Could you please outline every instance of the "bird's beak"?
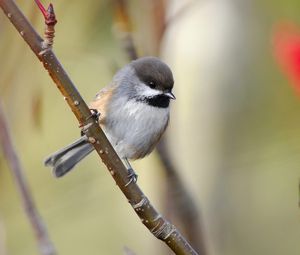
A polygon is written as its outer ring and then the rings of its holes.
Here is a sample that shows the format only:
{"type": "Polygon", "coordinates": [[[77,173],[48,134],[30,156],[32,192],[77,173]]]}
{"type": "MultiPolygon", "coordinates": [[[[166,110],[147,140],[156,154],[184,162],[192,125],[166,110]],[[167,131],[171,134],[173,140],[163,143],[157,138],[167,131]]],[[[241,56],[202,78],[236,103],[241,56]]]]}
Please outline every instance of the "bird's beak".
{"type": "Polygon", "coordinates": [[[163,94],[167,96],[170,97],[168,98],[175,100],[176,98],[172,92],[167,92],[163,94]]]}

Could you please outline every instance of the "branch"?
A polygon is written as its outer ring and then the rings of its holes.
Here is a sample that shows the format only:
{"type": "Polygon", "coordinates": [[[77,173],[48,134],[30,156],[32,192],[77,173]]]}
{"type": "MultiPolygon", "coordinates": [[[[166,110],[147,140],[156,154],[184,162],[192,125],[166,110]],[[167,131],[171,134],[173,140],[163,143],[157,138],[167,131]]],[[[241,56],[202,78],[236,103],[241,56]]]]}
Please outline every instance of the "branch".
{"type": "Polygon", "coordinates": [[[44,7],[40,1],[41,0],[35,0],[35,1],[37,5],[44,17],[45,23],[44,39],[43,42],[42,47],[45,49],[51,48],[52,47],[55,34],[55,26],[57,22],[56,17],[54,10],[53,5],[50,3],[47,9],[44,7]]]}
{"type": "Polygon", "coordinates": [[[95,119],[90,117],[91,113],[87,105],[83,100],[81,96],[59,62],[55,55],[51,49],[44,50],[42,47],[42,40],[25,17],[12,0],[0,0],[0,5],[4,12],[29,46],[42,63],[65,98],[69,106],[78,120],[81,126],[85,127],[87,136],[104,163],[118,186],[126,197],[143,224],[147,227],[154,236],[163,241],[177,254],[183,255],[188,254],[197,254],[190,245],[174,226],[164,219],[152,205],[148,199],[136,183],[132,182],[127,186],[125,186],[128,181],[127,174],[127,170],[123,164],[102,130],[95,119]]]}
{"type": "Polygon", "coordinates": [[[56,255],[55,249],[53,245],[48,236],[46,228],[41,217],[40,216],[36,207],[29,188],[26,180],[24,174],[24,172],[17,154],[14,148],[13,144],[1,105],[0,101],[0,144],[3,150],[4,155],[10,167],[12,173],[14,177],[22,202],[25,211],[30,222],[39,246],[40,254],[45,255],[56,255]]]}

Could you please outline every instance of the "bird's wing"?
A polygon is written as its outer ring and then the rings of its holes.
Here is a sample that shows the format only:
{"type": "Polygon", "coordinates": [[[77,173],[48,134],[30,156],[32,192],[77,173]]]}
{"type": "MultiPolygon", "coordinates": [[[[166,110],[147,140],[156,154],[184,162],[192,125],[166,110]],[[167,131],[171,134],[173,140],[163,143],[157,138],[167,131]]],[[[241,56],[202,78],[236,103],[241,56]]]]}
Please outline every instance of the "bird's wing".
{"type": "Polygon", "coordinates": [[[108,103],[110,100],[114,92],[115,87],[113,86],[107,86],[100,90],[96,95],[93,101],[90,103],[89,108],[97,110],[100,114],[99,120],[100,124],[105,124],[105,119],[107,111],[106,106],[107,108],[108,103]]]}

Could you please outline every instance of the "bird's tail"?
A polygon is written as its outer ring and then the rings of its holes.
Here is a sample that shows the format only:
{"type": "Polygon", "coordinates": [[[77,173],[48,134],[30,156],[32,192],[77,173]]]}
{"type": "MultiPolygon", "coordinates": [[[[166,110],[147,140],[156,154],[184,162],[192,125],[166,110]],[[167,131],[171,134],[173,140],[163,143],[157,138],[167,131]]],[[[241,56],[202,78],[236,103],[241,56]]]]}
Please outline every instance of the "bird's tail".
{"type": "Polygon", "coordinates": [[[93,151],[94,147],[87,141],[87,136],[83,136],[71,144],[52,154],[48,157],[46,159],[44,162],[45,165],[53,167],[53,174],[57,177],[61,177],[67,173],[80,161],[93,151]]]}

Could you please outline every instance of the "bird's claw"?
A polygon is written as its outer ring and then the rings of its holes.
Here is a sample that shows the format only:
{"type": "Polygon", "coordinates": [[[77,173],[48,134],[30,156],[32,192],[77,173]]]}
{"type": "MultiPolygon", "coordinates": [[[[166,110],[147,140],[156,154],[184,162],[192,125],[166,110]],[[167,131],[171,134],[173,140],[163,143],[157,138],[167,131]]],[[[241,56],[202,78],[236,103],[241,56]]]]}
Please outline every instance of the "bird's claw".
{"type": "Polygon", "coordinates": [[[79,126],[81,129],[82,127],[81,132],[81,136],[83,136],[91,125],[94,123],[90,122],[87,121],[92,118],[95,119],[95,120],[97,123],[101,114],[100,113],[97,109],[90,109],[91,113],[91,114],[88,118],[87,116],[86,122],[88,122],[87,124],[82,124],[82,122],[79,126]]]}
{"type": "Polygon", "coordinates": [[[127,168],[128,174],[127,176],[129,180],[125,185],[126,188],[130,183],[134,182],[132,183],[136,183],[137,181],[138,176],[134,171],[132,168],[129,168],[128,170],[127,168]]]}
{"type": "Polygon", "coordinates": [[[88,118],[88,119],[93,118],[98,122],[99,118],[101,114],[100,113],[97,109],[90,109],[91,113],[91,114],[88,118]]]}

